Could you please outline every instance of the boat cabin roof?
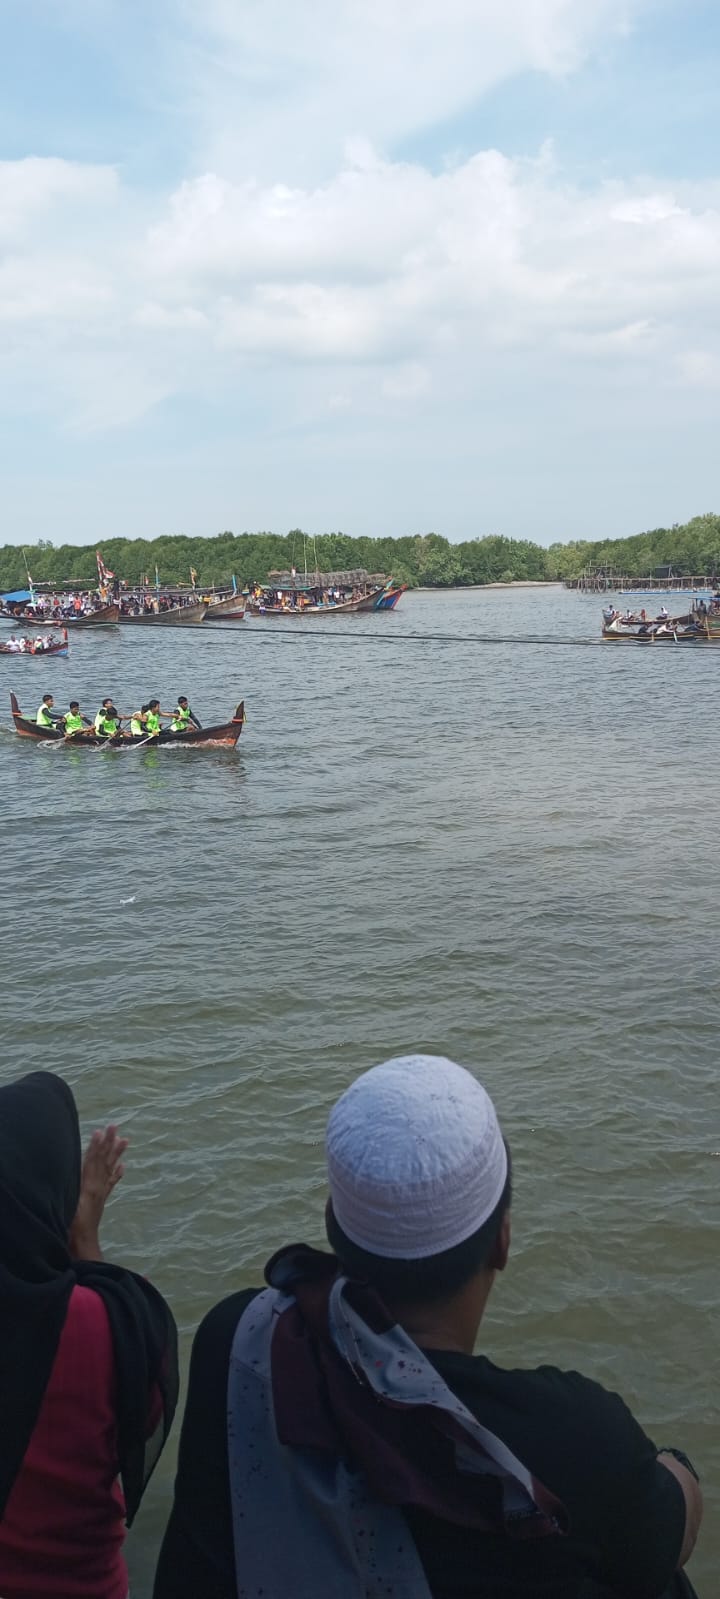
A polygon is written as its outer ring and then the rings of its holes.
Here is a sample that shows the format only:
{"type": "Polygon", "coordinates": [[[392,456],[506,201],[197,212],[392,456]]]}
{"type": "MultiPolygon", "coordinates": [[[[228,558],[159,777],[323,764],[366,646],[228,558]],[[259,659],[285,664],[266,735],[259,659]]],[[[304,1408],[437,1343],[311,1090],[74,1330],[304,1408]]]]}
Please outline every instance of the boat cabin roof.
{"type": "Polygon", "coordinates": [[[279,590],[304,591],[317,588],[336,587],[354,588],[365,585],[378,586],[385,584],[386,578],[381,574],[369,574],[364,568],[324,572],[316,571],[306,574],[287,572],[270,572],[263,587],[279,590]]]}

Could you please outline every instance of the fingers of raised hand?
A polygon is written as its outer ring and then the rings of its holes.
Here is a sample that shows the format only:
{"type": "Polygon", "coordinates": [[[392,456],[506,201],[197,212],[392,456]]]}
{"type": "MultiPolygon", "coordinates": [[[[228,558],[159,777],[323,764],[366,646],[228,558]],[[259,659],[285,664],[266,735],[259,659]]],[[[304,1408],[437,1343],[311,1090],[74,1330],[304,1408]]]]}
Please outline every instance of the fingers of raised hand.
{"type": "Polygon", "coordinates": [[[110,1125],[103,1130],[98,1129],[93,1133],[88,1145],[83,1164],[83,1186],[96,1191],[101,1190],[107,1195],[121,1178],[125,1169],[122,1163],[122,1157],[128,1146],[128,1140],[119,1136],[115,1125],[110,1125]]]}

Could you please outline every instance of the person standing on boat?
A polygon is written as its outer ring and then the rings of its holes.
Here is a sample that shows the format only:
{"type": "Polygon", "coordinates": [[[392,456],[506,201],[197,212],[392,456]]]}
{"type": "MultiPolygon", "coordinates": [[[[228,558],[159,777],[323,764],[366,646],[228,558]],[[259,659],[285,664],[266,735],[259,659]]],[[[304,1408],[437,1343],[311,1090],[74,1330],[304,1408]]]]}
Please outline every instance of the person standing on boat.
{"type": "Polygon", "coordinates": [[[655,1447],[618,1396],[576,1372],[551,1367],[507,1369],[474,1352],[490,1292],[510,1252],[511,1159],[491,1099],[472,1074],[446,1058],[413,1055],[390,1060],[361,1075],[332,1107],[326,1133],[329,1197],[324,1218],[331,1254],[299,1244],[280,1249],[265,1266],[266,1288],[238,1291],[211,1310],[195,1337],[173,1506],[156,1576],[154,1599],[227,1599],[262,1593],[273,1599],[358,1599],[389,1593],[405,1599],[656,1599],[693,1593],[680,1571],[693,1550],[703,1509],[695,1470],[681,1453],[655,1447]]]}
{"type": "Polygon", "coordinates": [[[59,713],[54,712],[54,697],[50,694],[45,694],[36,714],[36,725],[45,728],[55,728],[58,722],[62,719],[59,713]]]}
{"type": "Polygon", "coordinates": [[[180,695],[170,727],[170,732],[187,732],[191,724],[200,731],[202,725],[191,710],[187,697],[180,695]]]}

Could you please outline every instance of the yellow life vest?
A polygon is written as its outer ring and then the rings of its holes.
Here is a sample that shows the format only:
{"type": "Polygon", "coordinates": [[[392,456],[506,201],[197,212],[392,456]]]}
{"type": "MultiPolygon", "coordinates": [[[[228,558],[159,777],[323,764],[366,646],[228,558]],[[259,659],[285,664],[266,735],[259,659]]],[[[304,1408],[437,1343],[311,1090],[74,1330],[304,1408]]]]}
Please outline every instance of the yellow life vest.
{"type": "Polygon", "coordinates": [[[38,709],[36,717],[36,725],[43,727],[54,727],[54,720],[48,707],[43,702],[38,709]]]}
{"type": "Polygon", "coordinates": [[[83,717],[77,713],[68,712],[65,717],[65,730],[66,734],[71,734],[83,730],[83,717]]]}

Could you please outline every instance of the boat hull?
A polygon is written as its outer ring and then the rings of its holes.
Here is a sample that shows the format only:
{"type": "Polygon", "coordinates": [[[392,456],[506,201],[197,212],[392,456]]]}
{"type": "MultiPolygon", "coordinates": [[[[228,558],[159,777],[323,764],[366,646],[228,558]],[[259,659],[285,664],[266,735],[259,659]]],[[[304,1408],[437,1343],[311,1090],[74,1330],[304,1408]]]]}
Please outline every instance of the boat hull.
{"type": "Polygon", "coordinates": [[[14,692],[11,696],[11,705],[14,724],[18,735],[36,742],[66,742],[76,747],[99,747],[106,746],[130,748],[144,746],[186,745],[196,747],[233,748],[238,742],[245,719],[244,700],[238,704],[229,722],[200,729],[192,728],[182,733],[174,733],[164,729],[155,739],[135,739],[124,732],[109,740],[97,735],[94,731],[75,735],[67,739],[61,730],[54,728],[42,728],[30,719],[23,717],[14,692]]]}
{"type": "Polygon", "coordinates": [[[26,650],[22,651],[12,651],[5,645],[0,645],[0,656],[11,656],[13,660],[32,659],[44,660],[50,657],[67,657],[69,653],[69,646],[67,642],[39,651],[26,650]]]}
{"type": "Polygon", "coordinates": [[[90,614],[66,618],[62,623],[74,629],[107,625],[117,625],[120,618],[120,608],[118,603],[111,603],[90,614]]]}
{"type": "Polygon", "coordinates": [[[70,653],[66,634],[65,638],[60,638],[56,644],[48,644],[45,649],[12,649],[6,644],[0,644],[0,656],[11,656],[15,660],[46,660],[50,656],[66,656],[70,653]]]}
{"type": "Polygon", "coordinates": [[[650,632],[642,633],[628,629],[616,632],[612,628],[602,629],[602,637],[604,641],[614,643],[643,645],[720,643],[720,634],[709,633],[703,629],[692,629],[681,630],[669,628],[661,632],[650,632]]]}
{"type": "Polygon", "coordinates": [[[248,601],[248,612],[255,616],[301,619],[309,616],[319,616],[326,617],[330,615],[356,613],[364,610],[373,609],[375,600],[384,592],[379,588],[370,595],[326,605],[311,605],[293,608],[278,606],[263,606],[254,601],[248,601]]]}
{"type": "Polygon", "coordinates": [[[233,595],[227,598],[210,602],[207,609],[206,621],[220,620],[225,621],[243,621],[245,617],[245,605],[238,595],[233,595]]]}
{"type": "Polygon", "coordinates": [[[406,590],[408,584],[390,585],[379,591],[365,597],[359,607],[360,611],[370,611],[393,610],[406,590]]]}
{"type": "Polygon", "coordinates": [[[119,618],[120,625],[146,625],[150,626],[165,625],[196,625],[204,621],[208,608],[204,602],[196,604],[172,608],[163,612],[135,615],[120,613],[119,618]]]}
{"type": "Polygon", "coordinates": [[[73,630],[106,625],[116,625],[119,619],[120,609],[118,604],[110,604],[90,613],[58,618],[41,619],[28,614],[12,616],[12,620],[21,625],[50,629],[68,628],[73,630]]]}

